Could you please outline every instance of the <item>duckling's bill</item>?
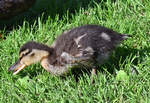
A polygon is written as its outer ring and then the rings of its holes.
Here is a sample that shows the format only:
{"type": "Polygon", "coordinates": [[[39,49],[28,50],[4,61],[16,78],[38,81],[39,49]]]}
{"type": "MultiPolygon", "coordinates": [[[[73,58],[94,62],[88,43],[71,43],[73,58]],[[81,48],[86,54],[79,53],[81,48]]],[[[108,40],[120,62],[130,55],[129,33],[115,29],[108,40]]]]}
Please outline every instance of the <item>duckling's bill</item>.
{"type": "Polygon", "coordinates": [[[17,74],[26,67],[26,65],[19,62],[21,61],[19,59],[16,63],[9,68],[9,71],[14,71],[13,75],[16,75],[17,74]]]}

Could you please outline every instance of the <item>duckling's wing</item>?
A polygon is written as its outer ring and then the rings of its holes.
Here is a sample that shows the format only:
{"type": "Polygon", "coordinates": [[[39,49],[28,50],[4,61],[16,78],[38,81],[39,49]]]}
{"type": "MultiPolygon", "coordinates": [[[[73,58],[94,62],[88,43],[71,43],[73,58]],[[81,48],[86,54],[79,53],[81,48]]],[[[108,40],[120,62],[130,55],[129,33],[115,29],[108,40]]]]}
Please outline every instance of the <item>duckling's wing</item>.
{"type": "Polygon", "coordinates": [[[90,59],[91,59],[91,58],[93,55],[93,53],[86,51],[86,53],[83,53],[83,50],[82,53],[80,51],[78,54],[74,55],[74,56],[66,52],[63,52],[60,57],[64,60],[62,61],[64,61],[68,64],[78,63],[79,62],[86,61],[90,59]]]}

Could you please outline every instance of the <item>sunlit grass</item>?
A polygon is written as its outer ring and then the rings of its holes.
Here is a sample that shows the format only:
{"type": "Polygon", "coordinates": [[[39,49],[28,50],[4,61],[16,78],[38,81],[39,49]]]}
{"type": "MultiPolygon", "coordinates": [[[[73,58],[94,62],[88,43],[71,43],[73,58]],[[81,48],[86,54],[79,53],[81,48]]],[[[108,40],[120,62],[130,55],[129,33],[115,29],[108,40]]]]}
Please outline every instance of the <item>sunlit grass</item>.
{"type": "Polygon", "coordinates": [[[118,103],[150,103],[150,25],[150,21],[149,17],[150,13],[150,6],[148,5],[149,1],[142,1],[137,0],[133,1],[132,0],[111,2],[109,1],[98,3],[94,2],[90,4],[87,8],[81,8],[74,13],[66,12],[60,16],[57,12],[55,18],[53,18],[50,16],[45,20],[41,19],[44,17],[39,17],[35,22],[31,24],[27,21],[24,21],[24,24],[18,28],[15,28],[7,34],[5,30],[2,35],[7,35],[5,40],[0,39],[0,102],[5,103],[5,102],[22,103],[20,102],[39,103],[37,102],[45,103],[49,102],[54,103],[60,103],[58,102],[67,103],[86,103],[90,102],[91,103],[96,102],[109,103],[113,102],[118,103]],[[78,83],[73,75],[68,76],[65,78],[52,76],[42,68],[40,64],[30,66],[15,76],[8,72],[8,68],[18,59],[19,50],[20,46],[30,40],[33,40],[50,45],[51,45],[56,38],[64,31],[85,24],[94,24],[101,25],[106,27],[111,28],[118,32],[132,35],[132,37],[123,43],[120,47],[116,49],[111,58],[105,65],[101,66],[102,71],[99,71],[97,76],[95,79],[95,84],[92,86],[90,76],[86,73],[79,77],[78,83]],[[125,71],[129,75],[129,79],[128,83],[116,81],[116,72],[121,69],[125,71]],[[138,74],[132,72],[133,68],[137,69],[138,74]]]}

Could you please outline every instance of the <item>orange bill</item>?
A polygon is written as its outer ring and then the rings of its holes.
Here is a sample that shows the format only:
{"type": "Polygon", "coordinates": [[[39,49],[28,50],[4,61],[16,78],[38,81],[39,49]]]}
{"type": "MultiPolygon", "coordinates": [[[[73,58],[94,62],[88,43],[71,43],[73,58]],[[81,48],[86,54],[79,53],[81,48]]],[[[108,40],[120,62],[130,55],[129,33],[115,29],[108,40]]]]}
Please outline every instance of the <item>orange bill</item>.
{"type": "Polygon", "coordinates": [[[9,68],[9,71],[14,71],[13,75],[16,75],[17,74],[27,66],[25,64],[21,64],[20,61],[21,60],[18,61],[13,65],[9,68]]]}

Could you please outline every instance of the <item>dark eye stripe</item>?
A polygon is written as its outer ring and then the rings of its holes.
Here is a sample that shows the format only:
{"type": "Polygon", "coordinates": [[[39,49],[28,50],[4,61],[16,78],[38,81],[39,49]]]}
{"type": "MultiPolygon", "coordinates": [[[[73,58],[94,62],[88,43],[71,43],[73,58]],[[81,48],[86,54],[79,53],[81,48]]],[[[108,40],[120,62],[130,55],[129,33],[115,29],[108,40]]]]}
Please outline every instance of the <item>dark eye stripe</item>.
{"type": "Polygon", "coordinates": [[[30,50],[25,54],[23,54],[20,58],[20,60],[25,56],[29,54],[30,52],[31,54],[31,50],[30,50]]]}
{"type": "Polygon", "coordinates": [[[33,57],[35,54],[36,53],[31,53],[33,54],[29,55],[33,57]]]}

